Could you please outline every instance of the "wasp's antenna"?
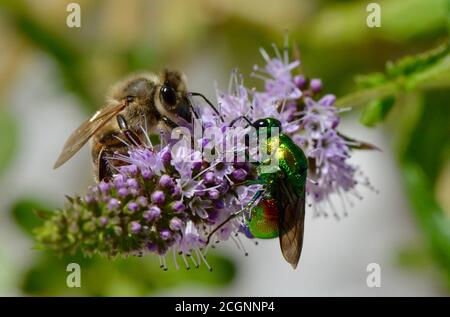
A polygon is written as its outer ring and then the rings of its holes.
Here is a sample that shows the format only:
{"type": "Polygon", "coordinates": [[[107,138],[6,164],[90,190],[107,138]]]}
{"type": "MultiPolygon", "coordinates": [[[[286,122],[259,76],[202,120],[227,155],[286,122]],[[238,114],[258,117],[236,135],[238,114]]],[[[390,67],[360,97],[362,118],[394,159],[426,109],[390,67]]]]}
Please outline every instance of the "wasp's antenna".
{"type": "Polygon", "coordinates": [[[203,94],[195,92],[190,92],[189,95],[192,96],[198,96],[202,98],[213,110],[219,117],[223,123],[224,121],[225,123],[224,119],[220,113],[217,109],[203,94]]]}
{"type": "Polygon", "coordinates": [[[252,122],[244,115],[242,116],[240,116],[232,120],[229,125],[231,127],[237,122],[242,119],[243,119],[250,125],[252,125],[252,122]]]}

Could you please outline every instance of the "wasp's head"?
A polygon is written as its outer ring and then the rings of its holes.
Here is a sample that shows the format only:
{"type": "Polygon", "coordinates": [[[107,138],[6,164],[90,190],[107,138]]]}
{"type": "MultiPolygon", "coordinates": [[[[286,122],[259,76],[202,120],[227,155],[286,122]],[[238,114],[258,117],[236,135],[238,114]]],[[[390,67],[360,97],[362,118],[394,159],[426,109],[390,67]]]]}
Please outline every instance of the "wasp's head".
{"type": "Polygon", "coordinates": [[[275,135],[281,132],[281,123],[279,120],[272,118],[268,117],[270,118],[259,119],[252,123],[252,126],[256,129],[258,134],[262,132],[262,131],[266,131],[267,134],[275,135]]]}

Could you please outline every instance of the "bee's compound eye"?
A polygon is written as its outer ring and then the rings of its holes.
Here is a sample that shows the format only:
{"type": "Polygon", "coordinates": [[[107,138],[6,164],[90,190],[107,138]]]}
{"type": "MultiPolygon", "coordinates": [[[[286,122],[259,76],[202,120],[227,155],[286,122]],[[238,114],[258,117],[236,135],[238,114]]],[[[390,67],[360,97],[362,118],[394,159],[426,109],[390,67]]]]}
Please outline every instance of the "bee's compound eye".
{"type": "Polygon", "coordinates": [[[135,100],[134,96],[128,95],[126,98],[127,103],[131,103],[135,100]]]}
{"type": "Polygon", "coordinates": [[[170,106],[174,106],[176,104],[177,100],[177,98],[175,90],[171,87],[167,85],[163,85],[160,90],[160,96],[163,102],[168,105],[170,106]]]}

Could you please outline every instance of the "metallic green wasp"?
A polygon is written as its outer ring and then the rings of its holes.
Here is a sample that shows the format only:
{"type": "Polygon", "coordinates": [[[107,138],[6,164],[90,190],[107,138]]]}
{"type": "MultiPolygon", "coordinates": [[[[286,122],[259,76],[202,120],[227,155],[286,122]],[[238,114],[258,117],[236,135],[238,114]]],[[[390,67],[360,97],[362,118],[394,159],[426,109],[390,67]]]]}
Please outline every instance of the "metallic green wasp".
{"type": "Polygon", "coordinates": [[[210,236],[225,223],[234,217],[246,211],[250,211],[245,223],[253,237],[264,239],[279,237],[282,254],[286,260],[295,269],[299,261],[302,248],[304,228],[305,204],[305,188],[307,176],[308,162],[304,152],[285,134],[281,133],[281,123],[273,118],[260,119],[252,123],[245,117],[239,117],[232,121],[231,126],[238,120],[244,119],[256,129],[260,148],[268,154],[269,159],[255,163],[259,178],[249,183],[263,184],[263,188],[255,194],[248,205],[240,211],[230,217],[213,231],[210,236]],[[269,168],[274,159],[279,162],[275,168],[269,168]],[[261,136],[263,132],[269,136],[264,140],[261,136]]]}

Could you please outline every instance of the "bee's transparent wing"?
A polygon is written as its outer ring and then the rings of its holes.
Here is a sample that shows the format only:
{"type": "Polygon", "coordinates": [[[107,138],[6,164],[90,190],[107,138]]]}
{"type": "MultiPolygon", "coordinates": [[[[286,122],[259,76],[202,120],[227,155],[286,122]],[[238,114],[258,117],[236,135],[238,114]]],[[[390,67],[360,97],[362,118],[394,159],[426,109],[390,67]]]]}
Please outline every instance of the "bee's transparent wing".
{"type": "Polygon", "coordinates": [[[291,264],[294,269],[297,267],[300,257],[302,249],[304,230],[305,208],[305,189],[300,193],[296,192],[291,184],[284,178],[280,183],[278,198],[280,212],[279,219],[279,240],[282,253],[287,262],[291,264]]]}
{"type": "Polygon", "coordinates": [[[103,126],[118,114],[126,105],[122,103],[119,104],[115,103],[114,104],[108,105],[96,112],[92,117],[81,124],[69,137],[64,145],[63,149],[53,167],[55,169],[62,165],[81,149],[82,146],[103,126]]]}

